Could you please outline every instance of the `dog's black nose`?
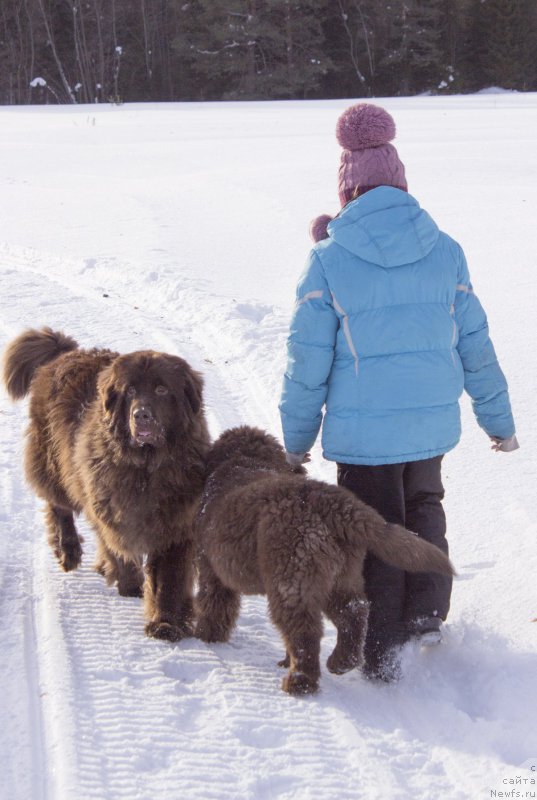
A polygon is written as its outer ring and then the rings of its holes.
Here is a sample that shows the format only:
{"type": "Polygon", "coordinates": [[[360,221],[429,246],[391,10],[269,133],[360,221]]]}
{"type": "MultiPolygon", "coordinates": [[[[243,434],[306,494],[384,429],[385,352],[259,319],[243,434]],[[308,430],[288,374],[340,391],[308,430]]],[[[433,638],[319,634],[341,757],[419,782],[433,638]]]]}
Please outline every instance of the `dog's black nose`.
{"type": "Polygon", "coordinates": [[[147,422],[152,419],[152,414],[149,408],[143,406],[139,406],[134,409],[132,413],[134,420],[138,423],[147,422]]]}

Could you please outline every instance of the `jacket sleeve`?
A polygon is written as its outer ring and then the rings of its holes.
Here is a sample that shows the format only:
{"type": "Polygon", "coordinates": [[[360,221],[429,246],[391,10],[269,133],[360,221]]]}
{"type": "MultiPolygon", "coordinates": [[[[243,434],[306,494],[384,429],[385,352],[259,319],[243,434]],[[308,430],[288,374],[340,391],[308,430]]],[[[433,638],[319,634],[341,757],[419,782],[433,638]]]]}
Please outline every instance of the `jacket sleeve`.
{"type": "Polygon", "coordinates": [[[292,317],[287,345],[288,357],[287,367],[284,377],[280,409],[285,446],[288,452],[304,453],[311,449],[317,437],[322,421],[322,409],[326,399],[329,375],[332,365],[339,321],[332,304],[331,294],[318,255],[313,250],[298,285],[295,310],[292,317]]]}
{"type": "Polygon", "coordinates": [[[473,409],[479,424],[488,435],[504,439],[513,435],[515,430],[508,392],[507,382],[499,365],[489,334],[486,314],[473,290],[464,253],[460,249],[460,255],[455,306],[455,318],[458,329],[459,337],[457,348],[463,365],[465,389],[472,399],[473,409]]]}

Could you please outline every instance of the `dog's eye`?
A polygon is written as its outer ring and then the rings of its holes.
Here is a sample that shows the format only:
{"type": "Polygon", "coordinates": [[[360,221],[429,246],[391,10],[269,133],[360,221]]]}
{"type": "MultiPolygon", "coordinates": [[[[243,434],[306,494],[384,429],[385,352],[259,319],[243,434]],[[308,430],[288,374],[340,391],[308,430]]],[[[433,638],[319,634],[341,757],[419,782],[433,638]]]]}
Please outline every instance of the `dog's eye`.
{"type": "Polygon", "coordinates": [[[159,395],[165,395],[168,393],[168,389],[166,387],[162,385],[158,385],[155,390],[156,394],[159,395]]]}
{"type": "Polygon", "coordinates": [[[136,391],[134,387],[133,386],[129,386],[126,393],[128,397],[132,397],[135,395],[136,391]]]}

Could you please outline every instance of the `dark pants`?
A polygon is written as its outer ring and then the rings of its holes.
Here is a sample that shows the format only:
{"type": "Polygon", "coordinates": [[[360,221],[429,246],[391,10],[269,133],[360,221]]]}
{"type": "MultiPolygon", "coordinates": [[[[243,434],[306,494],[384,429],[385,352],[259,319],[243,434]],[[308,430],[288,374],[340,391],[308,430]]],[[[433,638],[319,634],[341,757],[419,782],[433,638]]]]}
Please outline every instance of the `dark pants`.
{"type": "MultiPolygon", "coordinates": [[[[442,503],[444,492],[441,480],[441,467],[442,455],[434,458],[398,464],[373,466],[338,464],[338,484],[350,490],[366,503],[378,511],[388,522],[401,524],[448,553],[446,537],[446,521],[442,503]]],[[[368,552],[364,567],[366,593],[371,604],[365,650],[366,665],[378,661],[389,650],[404,643],[409,637],[409,624],[417,617],[435,615],[444,620],[448,614],[452,584],[451,578],[433,573],[408,573],[388,565],[368,552]]]]}

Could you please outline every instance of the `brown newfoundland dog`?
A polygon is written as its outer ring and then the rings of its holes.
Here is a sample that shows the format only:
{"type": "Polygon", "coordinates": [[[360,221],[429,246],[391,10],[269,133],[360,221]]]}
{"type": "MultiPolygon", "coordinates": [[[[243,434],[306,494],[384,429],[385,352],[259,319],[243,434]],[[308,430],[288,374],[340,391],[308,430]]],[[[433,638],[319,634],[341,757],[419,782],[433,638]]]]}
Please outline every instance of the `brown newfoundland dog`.
{"type": "Polygon", "coordinates": [[[391,564],[407,571],[433,571],[453,575],[450,560],[437,548],[398,525],[386,523],[380,515],[344,488],[305,478],[287,465],[284,451],[275,438],[258,429],[244,426],[227,431],[213,444],[208,457],[208,477],[195,525],[199,567],[199,592],[196,599],[197,622],[196,635],[206,642],[227,641],[238,617],[241,594],[267,594],[270,616],[282,635],[287,653],[280,665],[290,668],[281,688],[292,694],[305,694],[317,691],[320,674],[320,646],[323,612],[337,627],[337,643],[326,664],[331,672],[341,674],[361,664],[368,609],[362,577],[363,563],[367,550],[391,564]]]}
{"type": "Polygon", "coordinates": [[[125,596],[144,596],[147,635],[174,641],[192,633],[193,552],[192,521],[202,491],[209,438],[203,410],[201,377],[180,357],[152,351],[143,351],[122,355],[105,349],[81,350],[72,338],[48,328],[25,331],[6,348],[3,380],[12,399],[19,399],[30,393],[30,420],[25,457],[26,477],[36,493],[46,501],[46,519],[49,542],[64,571],[76,570],[83,554],[73,515],[83,512],[97,533],[98,544],[96,569],[125,596]],[[147,557],[144,581],[143,558],[147,557]]]}

